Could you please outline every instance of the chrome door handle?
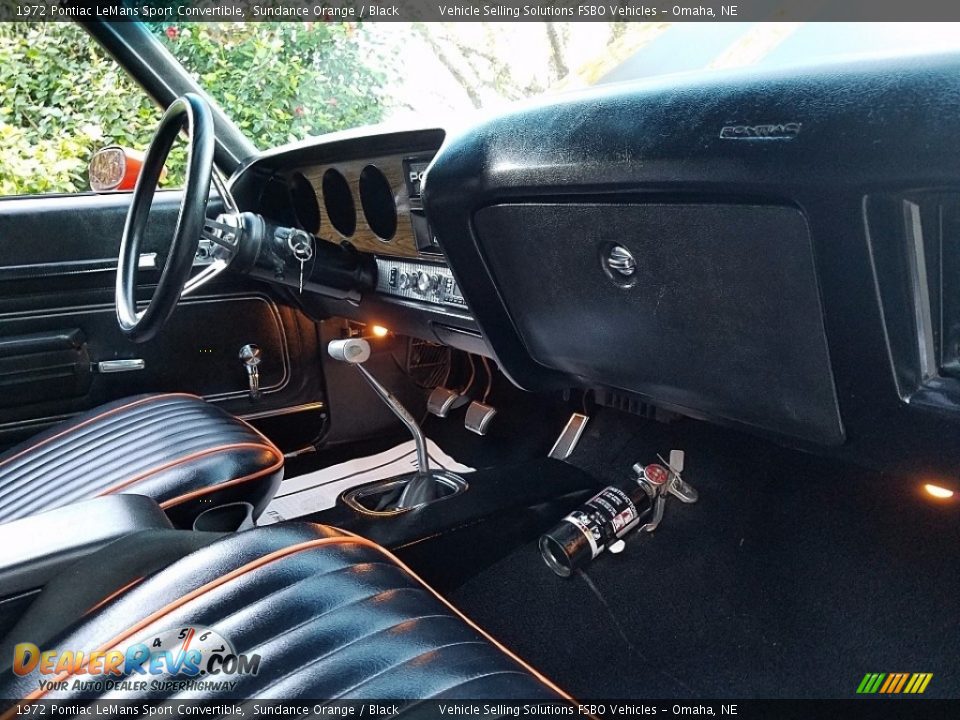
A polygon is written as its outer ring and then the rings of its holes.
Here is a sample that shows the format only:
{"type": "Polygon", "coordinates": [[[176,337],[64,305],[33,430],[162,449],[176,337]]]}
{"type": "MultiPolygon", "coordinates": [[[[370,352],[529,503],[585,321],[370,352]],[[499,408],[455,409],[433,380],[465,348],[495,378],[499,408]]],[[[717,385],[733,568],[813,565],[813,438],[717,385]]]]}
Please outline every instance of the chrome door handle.
{"type": "Polygon", "coordinates": [[[137,371],[145,369],[145,361],[142,359],[119,359],[115,360],[100,361],[96,365],[97,372],[105,374],[137,371]]]}

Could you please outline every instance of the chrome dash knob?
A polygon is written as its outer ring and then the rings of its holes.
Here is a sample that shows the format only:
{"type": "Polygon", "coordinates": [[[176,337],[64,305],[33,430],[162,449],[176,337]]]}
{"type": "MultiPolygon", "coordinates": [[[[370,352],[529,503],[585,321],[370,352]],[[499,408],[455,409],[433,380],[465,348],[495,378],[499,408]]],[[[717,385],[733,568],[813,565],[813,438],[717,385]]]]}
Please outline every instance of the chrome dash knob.
{"type": "Polygon", "coordinates": [[[432,290],[433,284],[433,279],[426,271],[418,271],[416,278],[416,289],[422,294],[427,294],[432,290]]]}

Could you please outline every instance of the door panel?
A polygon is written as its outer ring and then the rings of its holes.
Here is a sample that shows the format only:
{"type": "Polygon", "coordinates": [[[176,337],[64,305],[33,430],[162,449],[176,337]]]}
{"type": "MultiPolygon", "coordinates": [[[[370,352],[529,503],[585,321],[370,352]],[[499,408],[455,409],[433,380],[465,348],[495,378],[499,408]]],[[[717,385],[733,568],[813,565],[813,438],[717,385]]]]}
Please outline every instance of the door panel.
{"type": "MultiPolygon", "coordinates": [[[[0,199],[0,445],[11,443],[65,417],[114,399],[146,392],[182,391],[198,394],[238,415],[267,417],[300,409],[314,413],[310,420],[320,432],[316,411],[323,406],[324,392],[317,327],[313,321],[283,301],[283,297],[267,285],[228,272],[180,304],[157,338],[147,343],[132,344],[120,332],[114,315],[113,296],[116,259],[130,194],[0,199]],[[247,374],[237,356],[241,346],[248,343],[258,344],[264,353],[260,371],[262,395],[256,402],[249,399],[247,374]],[[101,372],[100,362],[141,359],[144,368],[125,372],[101,372]]],[[[157,253],[157,266],[162,267],[179,208],[178,192],[157,193],[142,253],[157,253]]],[[[158,276],[155,269],[144,268],[139,275],[142,299],[147,299],[158,276]]]]}

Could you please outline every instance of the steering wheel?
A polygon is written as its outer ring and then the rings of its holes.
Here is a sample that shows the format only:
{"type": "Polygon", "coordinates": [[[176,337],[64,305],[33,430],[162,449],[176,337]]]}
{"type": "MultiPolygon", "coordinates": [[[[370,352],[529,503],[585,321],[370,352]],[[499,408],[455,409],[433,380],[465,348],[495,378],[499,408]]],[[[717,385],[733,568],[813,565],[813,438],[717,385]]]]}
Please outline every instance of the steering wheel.
{"type": "MultiPolygon", "coordinates": [[[[169,318],[181,296],[195,289],[225,268],[233,256],[228,253],[216,258],[194,278],[190,278],[201,235],[228,249],[231,243],[225,242],[223,225],[207,221],[206,214],[212,176],[215,136],[212,113],[207,102],[196,94],[185,94],[174,101],[164,114],[149,147],[131,201],[120,246],[115,294],[116,316],[122,332],[133,342],[144,342],[154,337],[169,318]],[[152,202],[164,164],[175,140],[181,130],[185,130],[188,141],[188,159],[181,205],[171,245],[154,293],[144,309],[137,311],[136,278],[140,257],[140,249],[146,229],[152,202]]],[[[216,184],[226,204],[228,195],[220,182],[216,184]]]]}

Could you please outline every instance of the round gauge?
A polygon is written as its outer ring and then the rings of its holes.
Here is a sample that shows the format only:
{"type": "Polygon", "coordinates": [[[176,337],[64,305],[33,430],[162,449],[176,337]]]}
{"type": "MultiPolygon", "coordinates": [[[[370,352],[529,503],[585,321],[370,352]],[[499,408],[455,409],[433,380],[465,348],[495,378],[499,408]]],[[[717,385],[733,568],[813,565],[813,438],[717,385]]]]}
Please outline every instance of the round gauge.
{"type": "Polygon", "coordinates": [[[367,165],[362,171],[359,178],[359,192],[361,204],[368,226],[381,240],[388,241],[394,237],[397,227],[397,212],[395,199],[389,181],[381,170],[373,165],[367,165]]]}
{"type": "Polygon", "coordinates": [[[318,199],[312,183],[300,172],[296,172],[290,177],[289,184],[290,198],[295,218],[302,229],[312,234],[318,234],[320,223],[320,212],[318,199]]]}
{"type": "Polygon", "coordinates": [[[322,180],[322,190],[326,214],[334,228],[344,237],[349,237],[354,234],[356,227],[356,211],[352,193],[345,177],[337,169],[330,168],[324,174],[322,180]]]}

